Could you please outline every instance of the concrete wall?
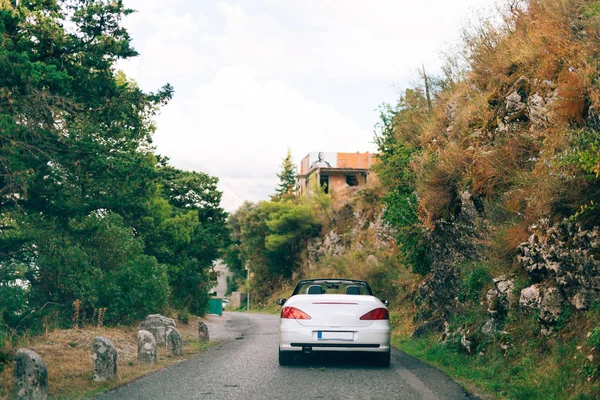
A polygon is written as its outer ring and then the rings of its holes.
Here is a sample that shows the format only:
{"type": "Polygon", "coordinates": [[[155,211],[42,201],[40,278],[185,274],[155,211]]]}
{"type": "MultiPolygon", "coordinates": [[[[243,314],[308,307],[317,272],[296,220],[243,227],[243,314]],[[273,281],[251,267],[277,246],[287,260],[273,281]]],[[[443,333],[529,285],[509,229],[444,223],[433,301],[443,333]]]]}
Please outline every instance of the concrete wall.
{"type": "Polygon", "coordinates": [[[231,295],[230,299],[229,310],[234,310],[239,308],[243,305],[246,305],[247,298],[247,294],[242,292],[233,292],[231,295]]]}
{"type": "Polygon", "coordinates": [[[208,292],[216,292],[216,297],[220,298],[224,297],[227,291],[227,277],[232,277],[233,274],[222,260],[216,260],[213,264],[212,268],[217,274],[217,284],[208,292]]]}

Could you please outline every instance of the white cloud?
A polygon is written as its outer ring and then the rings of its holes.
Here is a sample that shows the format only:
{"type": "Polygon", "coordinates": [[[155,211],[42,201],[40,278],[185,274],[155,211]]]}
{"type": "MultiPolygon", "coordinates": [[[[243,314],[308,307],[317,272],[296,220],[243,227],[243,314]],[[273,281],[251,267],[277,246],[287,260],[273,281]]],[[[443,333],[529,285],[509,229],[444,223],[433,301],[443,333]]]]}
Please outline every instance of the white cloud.
{"type": "Polygon", "coordinates": [[[226,184],[224,188],[238,192],[229,198],[242,198],[247,194],[249,199],[256,200],[256,196],[248,188],[252,179],[261,180],[257,187],[264,189],[267,182],[271,185],[268,191],[261,191],[263,199],[269,193],[273,193],[277,181],[275,176],[289,146],[297,161],[310,151],[318,150],[335,151],[359,151],[375,150],[367,144],[372,138],[371,132],[364,130],[351,118],[336,111],[333,107],[313,102],[283,81],[271,80],[261,82],[251,71],[242,66],[223,68],[210,83],[198,87],[196,96],[184,100],[176,99],[164,109],[157,122],[158,128],[154,141],[161,154],[171,157],[173,163],[181,168],[201,170],[218,175],[226,184]],[[243,185],[235,186],[244,179],[248,180],[243,185]]]}
{"type": "Polygon", "coordinates": [[[193,0],[126,0],[126,5],[140,11],[124,20],[142,57],[121,63],[120,67],[146,90],[153,90],[168,81],[175,85],[176,96],[157,119],[155,140],[159,153],[169,156],[177,167],[203,171],[219,177],[224,194],[223,205],[231,211],[245,199],[254,200],[264,199],[274,191],[282,158],[290,146],[297,163],[310,151],[344,152],[373,151],[371,126],[375,121],[374,106],[363,101],[360,92],[350,99],[347,94],[336,94],[335,90],[346,83],[364,87],[373,82],[390,81],[389,91],[381,91],[381,101],[389,97],[394,82],[405,82],[422,63],[431,71],[440,66],[438,55],[448,41],[457,38],[460,22],[466,18],[470,9],[492,4],[494,0],[424,0],[417,2],[390,0],[298,0],[294,1],[232,0],[216,2],[200,2],[193,0]],[[366,125],[363,118],[342,112],[350,101],[374,119],[366,125]],[[322,90],[300,86],[308,81],[322,85],[322,90]]]}

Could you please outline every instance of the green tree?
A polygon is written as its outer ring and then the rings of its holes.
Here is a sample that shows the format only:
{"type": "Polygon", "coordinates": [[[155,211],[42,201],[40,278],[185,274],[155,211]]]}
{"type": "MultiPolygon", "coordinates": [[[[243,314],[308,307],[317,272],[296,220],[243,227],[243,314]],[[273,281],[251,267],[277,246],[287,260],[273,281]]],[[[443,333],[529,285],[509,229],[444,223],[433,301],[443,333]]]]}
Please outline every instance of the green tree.
{"type": "Polygon", "coordinates": [[[286,156],[283,160],[281,166],[281,172],[276,175],[280,181],[277,187],[276,192],[276,199],[289,198],[293,197],[295,195],[296,181],[296,167],[293,161],[291,151],[288,147],[286,156]]]}
{"type": "Polygon", "coordinates": [[[298,204],[293,201],[265,201],[258,204],[246,203],[230,216],[230,224],[232,237],[235,244],[235,254],[240,261],[240,265],[248,265],[253,275],[252,287],[259,293],[266,297],[285,280],[289,280],[298,267],[308,239],[316,236],[320,232],[321,226],[316,218],[312,209],[308,204],[298,204]]]}
{"type": "Polygon", "coordinates": [[[380,110],[380,121],[375,139],[378,149],[379,162],[374,167],[383,185],[387,187],[388,192],[384,198],[385,211],[383,216],[384,220],[396,229],[397,235],[397,242],[402,251],[403,260],[415,272],[422,274],[429,272],[431,264],[428,245],[424,237],[422,228],[418,215],[418,200],[416,194],[416,176],[411,164],[414,158],[420,151],[418,138],[424,123],[430,114],[430,108],[427,97],[420,89],[408,89],[400,99],[398,105],[394,107],[387,105],[380,110]]]}
{"type": "Polygon", "coordinates": [[[165,309],[170,294],[173,304],[188,306],[199,313],[203,312],[207,296],[206,272],[226,236],[225,223],[226,214],[219,206],[221,193],[216,190],[217,180],[205,174],[178,170],[167,165],[167,160],[155,154],[151,144],[154,129],[153,116],[171,97],[174,89],[168,84],[155,93],[146,93],[115,69],[117,60],[136,56],[128,33],[121,25],[121,19],[132,12],[119,0],[24,0],[0,3],[0,190],[0,306],[2,313],[0,330],[32,324],[49,303],[58,308],[67,322],[73,300],[80,300],[85,314],[91,317],[94,308],[107,308],[107,323],[128,321],[165,309]],[[18,279],[27,282],[25,288],[15,285],[18,279]]]}
{"type": "Polygon", "coordinates": [[[228,214],[220,207],[221,193],[217,189],[218,179],[205,174],[192,171],[182,171],[167,165],[166,160],[162,160],[157,168],[156,191],[155,196],[151,201],[148,214],[133,223],[146,241],[146,252],[168,267],[173,305],[186,308],[195,313],[203,314],[208,301],[208,271],[213,261],[219,257],[221,248],[225,245],[228,233],[225,223],[228,214]]]}

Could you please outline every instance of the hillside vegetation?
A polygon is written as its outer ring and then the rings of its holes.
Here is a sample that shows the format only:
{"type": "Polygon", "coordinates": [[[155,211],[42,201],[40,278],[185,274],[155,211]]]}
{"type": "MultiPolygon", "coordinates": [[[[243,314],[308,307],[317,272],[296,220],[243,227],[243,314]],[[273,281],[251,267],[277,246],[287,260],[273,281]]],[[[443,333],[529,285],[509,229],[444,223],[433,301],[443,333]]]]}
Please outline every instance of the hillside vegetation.
{"type": "Polygon", "coordinates": [[[579,0],[536,0],[502,2],[501,12],[464,30],[463,48],[449,56],[441,77],[429,77],[421,70],[422,83],[405,91],[396,105],[383,106],[375,140],[379,149],[379,161],[375,168],[379,181],[357,191],[347,204],[337,204],[334,197],[319,193],[308,200],[276,195],[271,202],[246,206],[234,215],[237,251],[233,256],[256,272],[249,285],[264,296],[261,301],[266,304],[270,293],[289,295],[290,277],[345,276],[370,280],[380,296],[391,300],[395,343],[410,353],[441,367],[466,385],[499,398],[565,398],[595,399],[600,391],[600,135],[600,2],[579,0]],[[277,246],[287,240],[295,245],[284,275],[278,271],[273,257],[268,278],[260,272],[260,260],[243,252],[251,248],[269,259],[277,246]],[[282,209],[289,208],[299,220],[317,222],[316,231],[282,223],[282,209]],[[244,234],[250,231],[251,220],[253,229],[262,225],[260,246],[250,246],[244,234]],[[300,208],[309,204],[314,214],[301,217],[300,208]]]}

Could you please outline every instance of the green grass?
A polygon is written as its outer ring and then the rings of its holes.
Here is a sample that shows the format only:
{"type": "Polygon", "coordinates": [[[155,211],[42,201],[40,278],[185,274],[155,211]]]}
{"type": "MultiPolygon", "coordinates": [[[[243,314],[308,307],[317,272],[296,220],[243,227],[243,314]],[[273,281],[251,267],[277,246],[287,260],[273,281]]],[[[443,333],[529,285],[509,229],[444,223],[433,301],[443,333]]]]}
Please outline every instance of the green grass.
{"type": "Polygon", "coordinates": [[[525,316],[518,320],[512,320],[511,335],[504,335],[504,342],[512,342],[512,347],[505,351],[501,349],[499,341],[480,344],[481,354],[473,355],[462,354],[452,345],[438,343],[439,335],[432,335],[426,338],[411,340],[406,336],[395,337],[392,344],[413,356],[439,368],[447,373],[471,392],[502,399],[597,399],[600,392],[600,380],[589,375],[594,366],[585,358],[593,350],[586,337],[588,327],[596,325],[597,317],[587,312],[555,336],[547,338],[533,334],[531,329],[536,320],[530,316],[525,316]],[[581,351],[576,348],[582,346],[581,351]]]}

